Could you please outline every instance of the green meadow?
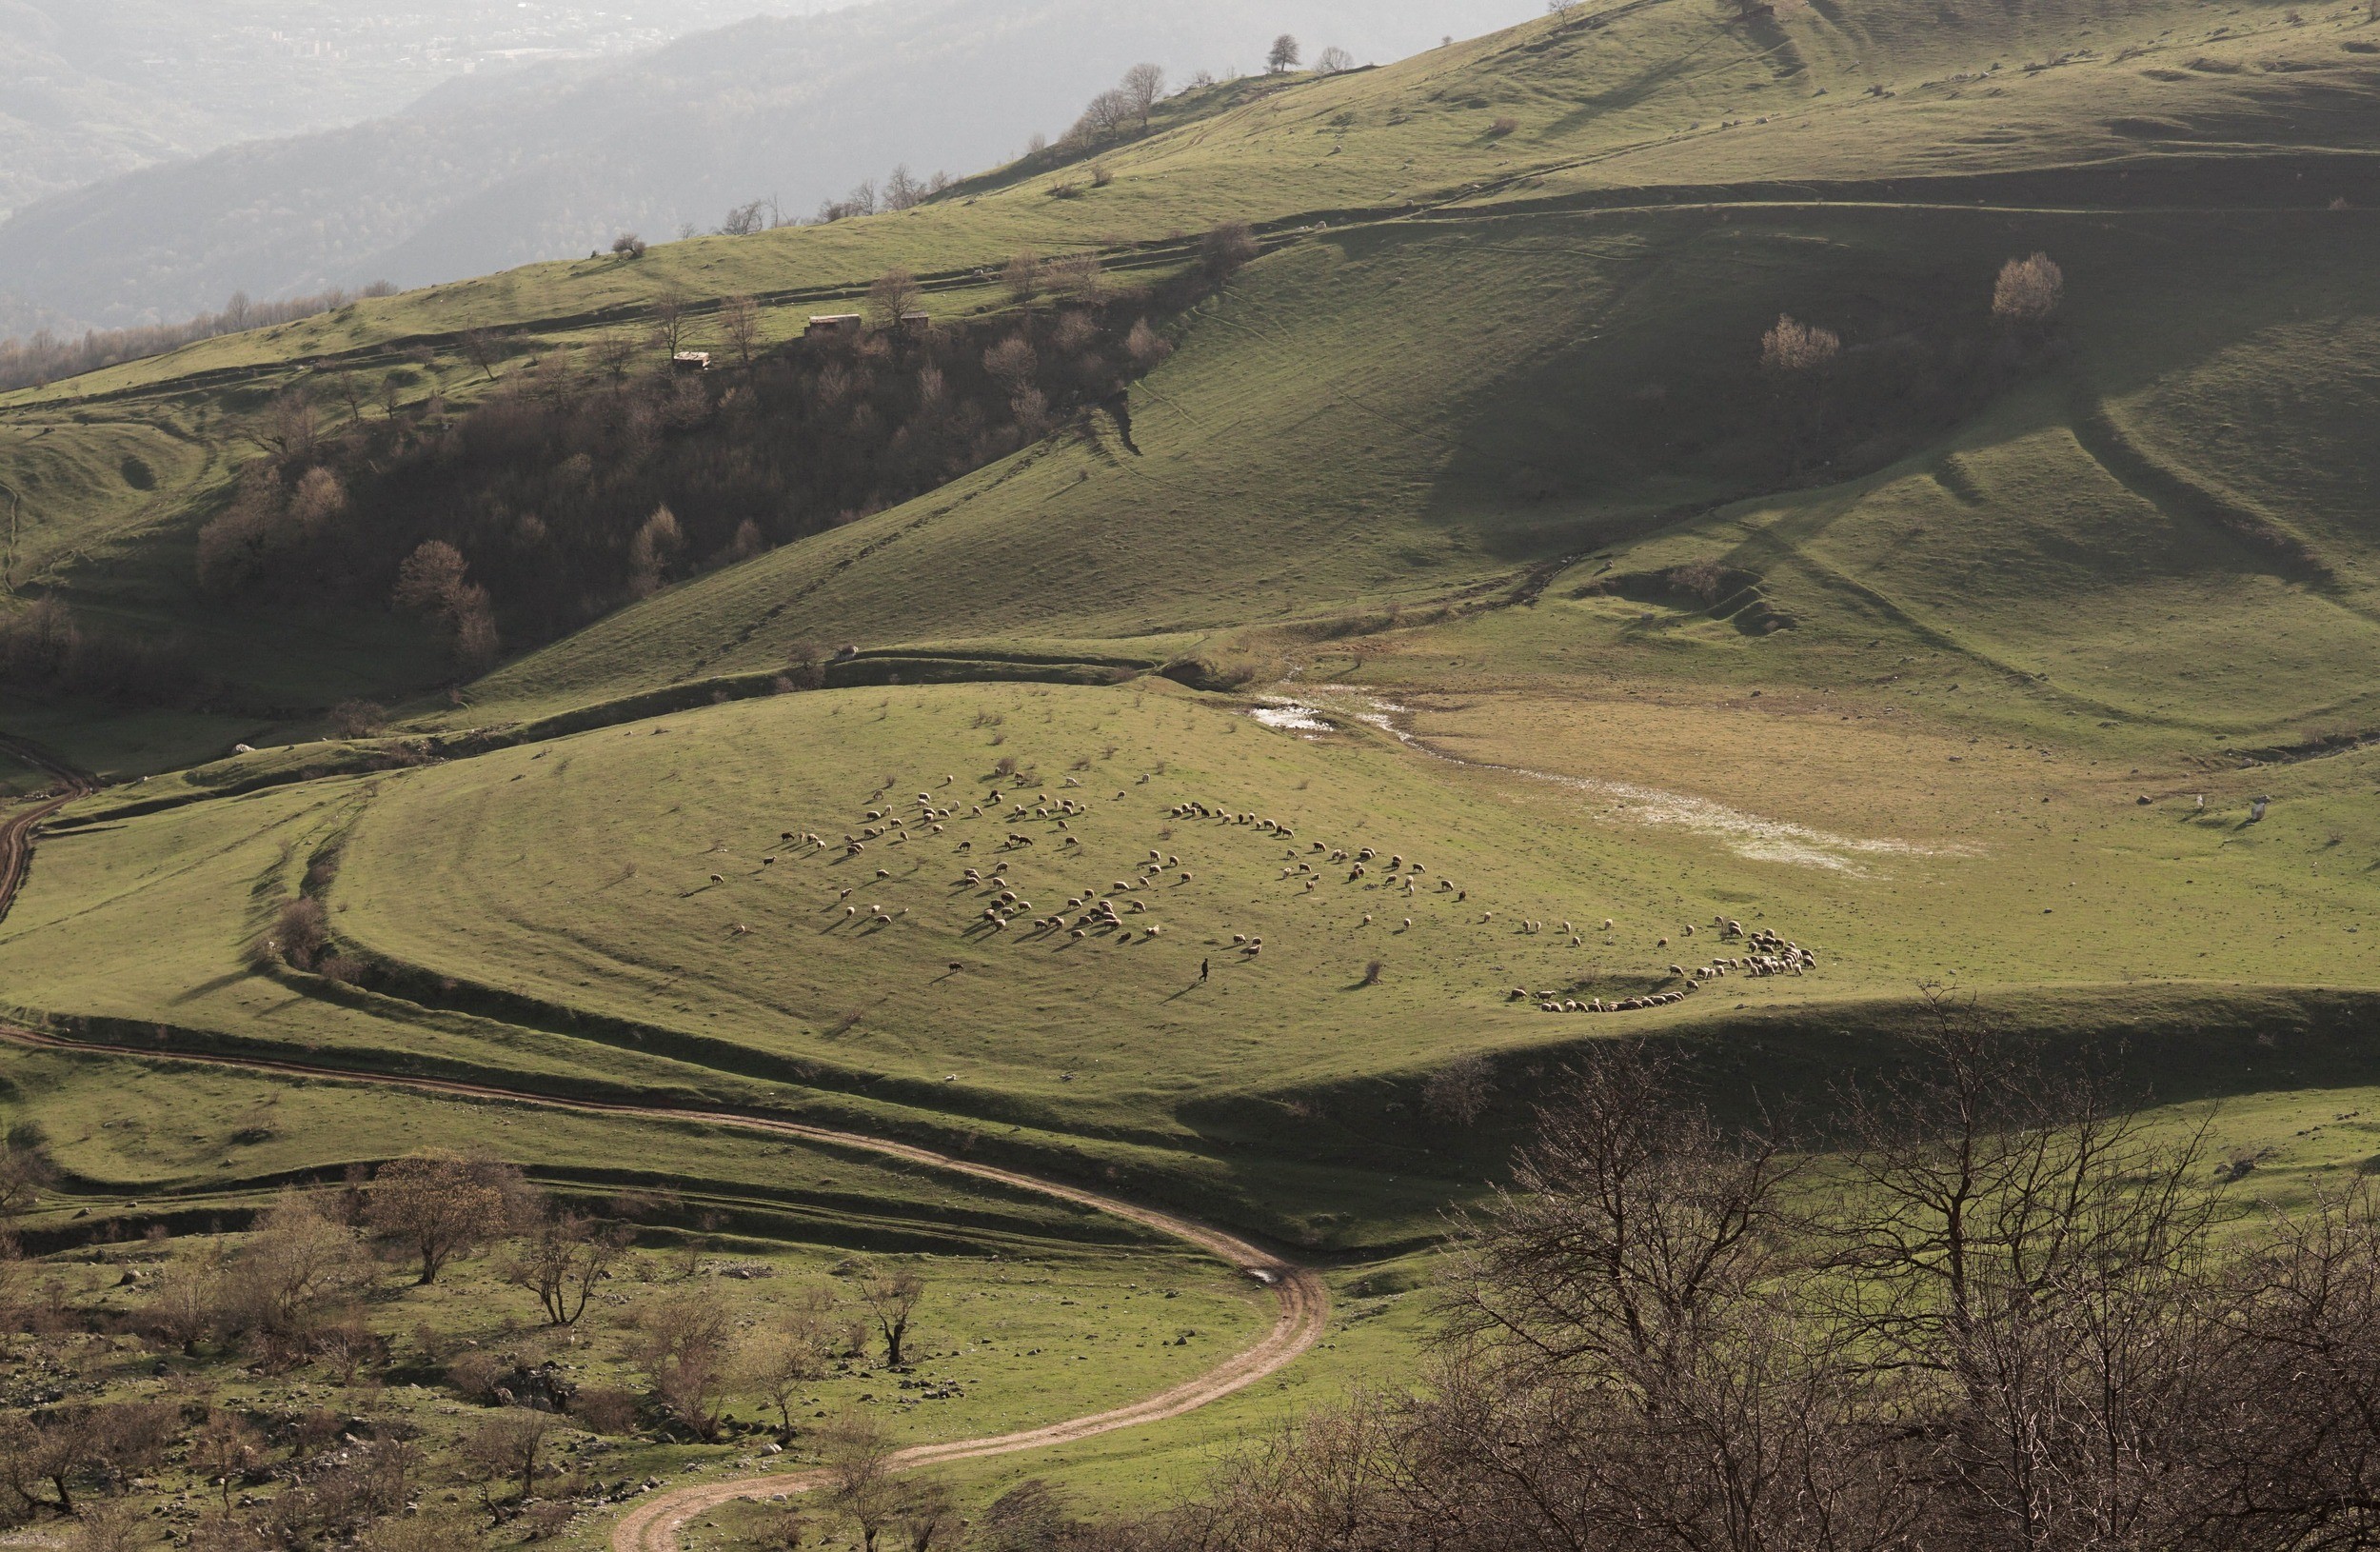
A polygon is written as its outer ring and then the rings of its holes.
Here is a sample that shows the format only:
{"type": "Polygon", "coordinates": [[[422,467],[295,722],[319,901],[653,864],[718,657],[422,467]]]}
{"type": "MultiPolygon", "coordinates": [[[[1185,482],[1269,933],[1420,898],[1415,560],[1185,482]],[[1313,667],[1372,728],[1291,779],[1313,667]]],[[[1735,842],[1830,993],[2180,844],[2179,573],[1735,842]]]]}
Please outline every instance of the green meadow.
{"type": "MultiPolygon", "coordinates": [[[[638,1292],[692,1281],[761,1302],[871,1252],[930,1268],[929,1374],[965,1396],[902,1405],[843,1374],[812,1410],[882,1404],[910,1442],[1030,1426],[1161,1390],[1255,1340],[1270,1308],[1244,1277],[1116,1219],[851,1151],[732,1129],[176,1064],[177,1051],[799,1121],[918,1143],[1200,1215],[1324,1265],[1339,1306],[1319,1347],[1246,1392],[1162,1424],[955,1470],[967,1504],[1045,1475],[1100,1507],[1149,1508],[1299,1406],[1419,1370],[1445,1215],[1492,1190],[1567,1057],[1604,1039],[1678,1044],[1730,1104],[1819,1100],[1908,1028],[1923,986],[1952,986],[2008,1025],[2100,1051],[2282,1207],[2378,1149],[2380,527],[2376,529],[2380,29],[2364,8],[2035,0],[1977,12],[1814,0],[1745,18],[1709,0],[1564,11],[1372,71],[1238,81],[1168,100],[1145,136],[993,170],[912,211],[523,269],[384,299],[0,398],[1,625],[56,617],[162,646],[204,689],[148,699],[10,669],[0,728],[102,779],[48,827],[0,930],[0,1015],[144,1056],[0,1046],[0,1112],[59,1172],[28,1229],[75,1300],[129,1306],[109,1276],[151,1222],[212,1244],[289,1182],[329,1182],[428,1144],[484,1149],[580,1203],[669,1187],[680,1205],[640,1226],[638,1292]],[[325,428],[546,393],[677,298],[714,348],[720,300],[755,295],[769,347],[904,267],[939,325],[1004,328],[1021,306],[999,277],[1015,254],[1100,253],[1110,293],[1189,273],[1220,223],[1251,223],[1261,253],[1160,325],[1171,350],[1129,388],[1129,426],[1096,408],[922,496],[693,573],[460,681],[422,621],[288,590],[228,599],[198,588],[197,533],[272,450],[277,395],[310,391],[325,428]],[[1993,313],[2002,265],[2043,252],[2064,276],[2047,321],[1993,313]],[[1762,367],[1762,337],[1785,313],[1832,332],[1840,350],[1809,374],[1762,367]],[[1733,925],[1809,952],[1796,973],[1755,974],[1733,925]],[[326,385],[344,368],[390,397],[351,410],[326,385]],[[292,957],[289,910],[310,901],[322,939],[292,957]]],[[[392,1341],[518,1343],[492,1259],[372,1307],[392,1341]]],[[[588,1439],[594,1478],[729,1470],[755,1446],[588,1439]]],[[[759,1546],[775,1506],[729,1504],[694,1527],[703,1544],[759,1546]]],[[[401,1402],[450,1432],[465,1410],[428,1368],[401,1402]]],[[[34,763],[0,752],[0,794],[48,789],[34,763]]],[[[614,1351],[557,1357],[627,1384],[614,1351]]]]}

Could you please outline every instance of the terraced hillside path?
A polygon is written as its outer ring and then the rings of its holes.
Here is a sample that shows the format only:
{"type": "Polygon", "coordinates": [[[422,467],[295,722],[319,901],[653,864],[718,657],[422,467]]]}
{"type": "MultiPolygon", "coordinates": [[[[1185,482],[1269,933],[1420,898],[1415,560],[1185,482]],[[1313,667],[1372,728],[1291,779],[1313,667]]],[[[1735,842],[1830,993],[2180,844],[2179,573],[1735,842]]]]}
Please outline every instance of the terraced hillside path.
{"type": "MultiPolygon", "coordinates": [[[[1065,1201],[1142,1225],[1225,1261],[1271,1289],[1279,1306],[1274,1326],[1261,1340],[1188,1382],[1121,1407],[1013,1433],[913,1446],[891,1457],[895,1470],[1030,1450],[1182,1416],[1277,1373],[1315,1344],[1328,1321],[1328,1291],[1316,1272],[1208,1224],[1064,1183],[946,1155],[924,1147],[792,1122],[688,1108],[569,1099],[448,1080],[385,1075],[295,1062],[86,1042],[0,1025],[0,1040],[24,1046],[226,1067],[550,1108],[702,1123],[859,1149],[1065,1201]]],[[[659,1493],[637,1503],[612,1534],[612,1552],[679,1552],[678,1529],[689,1519],[729,1501],[811,1490],[824,1484],[824,1472],[810,1469],[697,1483],[659,1493]]],[[[0,913],[12,891],[0,888],[0,913]]]]}
{"type": "Polygon", "coordinates": [[[0,919],[4,921],[30,866],[35,833],[39,826],[70,801],[94,789],[95,784],[90,777],[32,744],[0,736],[0,752],[56,777],[58,786],[49,797],[37,799],[0,818],[0,919]]]}
{"type": "MultiPolygon", "coordinates": [[[[896,1470],[1036,1449],[1180,1416],[1274,1374],[1314,1344],[1327,1319],[1327,1292],[1311,1270],[1282,1263],[1250,1266],[1243,1256],[1228,1256],[1273,1287],[1281,1308],[1273,1329],[1263,1340],[1192,1381],[1129,1405],[1033,1429],[984,1438],[914,1446],[892,1455],[889,1464],[896,1470]]],[[[659,1494],[632,1510],[614,1530],[611,1552],[679,1552],[678,1531],[687,1520],[727,1502],[813,1490],[828,1485],[828,1472],[816,1469],[690,1485],[659,1494]]],[[[1116,1211],[1220,1254],[1227,1245],[1253,1256],[1253,1248],[1216,1231],[1085,1194],[1061,1189],[1061,1194],[1116,1211]]],[[[1026,1177],[998,1176],[1025,1184],[1026,1177]]]]}

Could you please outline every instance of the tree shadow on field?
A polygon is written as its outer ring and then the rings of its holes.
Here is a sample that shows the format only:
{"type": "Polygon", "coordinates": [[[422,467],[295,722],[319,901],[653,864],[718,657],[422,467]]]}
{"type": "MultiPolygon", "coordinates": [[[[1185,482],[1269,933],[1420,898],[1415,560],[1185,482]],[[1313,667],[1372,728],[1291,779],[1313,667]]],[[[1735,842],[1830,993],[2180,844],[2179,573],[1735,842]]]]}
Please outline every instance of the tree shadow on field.
{"type": "Polygon", "coordinates": [[[180,1006],[251,978],[262,978],[262,972],[245,969],[226,973],[188,988],[168,1000],[168,1006],[180,1006]]]}

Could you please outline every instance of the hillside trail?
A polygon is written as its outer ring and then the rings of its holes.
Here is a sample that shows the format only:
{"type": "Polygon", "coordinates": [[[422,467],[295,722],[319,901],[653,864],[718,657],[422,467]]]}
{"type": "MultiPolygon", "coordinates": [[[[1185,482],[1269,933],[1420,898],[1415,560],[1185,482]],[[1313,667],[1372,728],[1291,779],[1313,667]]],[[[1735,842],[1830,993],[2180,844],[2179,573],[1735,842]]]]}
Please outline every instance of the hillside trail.
{"type": "Polygon", "coordinates": [[[36,745],[0,735],[0,753],[52,775],[58,784],[49,796],[35,799],[0,817],[0,922],[6,918],[30,865],[37,827],[68,804],[96,788],[95,779],[36,745]]]}
{"type": "MultiPolygon", "coordinates": [[[[1277,1263],[1275,1276],[1259,1267],[1245,1268],[1271,1285],[1281,1306],[1273,1329],[1263,1340],[1190,1382],[1124,1406],[1032,1429],[978,1439],[913,1446],[891,1455],[888,1463],[896,1471],[1047,1447],[1184,1415],[1275,1373],[1315,1343],[1327,1319],[1327,1293],[1311,1270],[1277,1263]]],[[[815,1490],[832,1485],[831,1474],[823,1468],[685,1486],[645,1501],[620,1522],[611,1540],[612,1552],[678,1552],[678,1530],[691,1518],[728,1502],[815,1490]]]]}
{"type": "MultiPolygon", "coordinates": [[[[896,1470],[1042,1448],[1182,1416],[1277,1373],[1314,1345],[1328,1322],[1328,1291],[1314,1269],[1261,1249],[1218,1227],[1065,1183],[959,1158],[917,1145],[798,1123],[686,1107],[563,1098],[452,1080],[385,1075],[303,1063],[72,1040],[0,1025],[0,1042],[36,1049],[125,1056],[148,1062],[180,1063],[556,1109],[712,1124],[861,1150],[1079,1204],[1144,1226],[1228,1263],[1271,1290],[1279,1306],[1276,1321],[1264,1338],[1187,1382],[1126,1405],[1015,1433],[912,1446],[889,1458],[896,1470]]],[[[611,1540],[612,1552],[679,1552],[679,1529],[687,1520],[729,1501],[812,1490],[826,1483],[824,1471],[807,1470],[691,1484],[647,1497],[620,1521],[611,1540]]]]}

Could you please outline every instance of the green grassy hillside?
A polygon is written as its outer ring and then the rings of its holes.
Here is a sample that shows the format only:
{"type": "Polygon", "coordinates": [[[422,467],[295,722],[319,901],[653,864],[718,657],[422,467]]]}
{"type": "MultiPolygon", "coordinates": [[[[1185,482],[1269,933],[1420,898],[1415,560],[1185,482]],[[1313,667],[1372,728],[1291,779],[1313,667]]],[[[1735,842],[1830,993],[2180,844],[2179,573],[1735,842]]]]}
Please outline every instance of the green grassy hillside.
{"type": "MultiPolygon", "coordinates": [[[[2225,1098],[2220,1144],[2291,1183],[2357,1162],[2380,970],[2376,474],[2380,31],[2364,8],[2042,2],[1972,10],[1826,0],[1741,20],[1711,0],[1566,11],[1371,72],[1231,83],[1171,101],[1145,138],[994,171],[915,211],[516,272],[395,298],[0,400],[0,485],[42,490],[10,572],[14,598],[169,643],[208,691],[144,702],[87,686],[0,703],[0,727],[119,779],[49,831],[0,933],[0,1005],[58,1034],[775,1114],[927,1141],[1169,1202],[1349,1261],[1409,1254],[1497,1174],[1553,1068],[1583,1041],[1643,1036],[1702,1052],[1731,1096],[1819,1098],[1909,1018],[1920,984],[1954,983],[2010,1024],[2102,1047],[2173,1104],[2225,1098]],[[397,372],[391,425],[566,385],[675,289],[716,345],[712,300],[756,292],[772,341],[900,265],[923,275],[935,317],[999,334],[1017,307],[997,275],[1013,253],[1101,250],[1111,289],[1188,274],[1211,228],[1257,223],[1263,252],[1162,325],[1172,348],[1112,410],[1091,411],[923,496],[691,576],[455,686],[432,630],[372,607],[197,592],[194,536],[275,434],[274,394],[307,382],[335,433],[331,371],[397,372]],[[2064,275],[2047,320],[1994,315],[2001,266],[2043,252],[2064,275]],[[1837,340],[1809,371],[1762,366],[1762,336],[1787,313],[1837,340]],[[1751,975],[1728,920],[1813,951],[1799,974],[1751,975]],[[383,701],[393,731],[325,737],[336,701],[383,701]],[[482,368],[464,330],[506,336],[482,368]]],[[[251,1158],[223,1096],[194,1085],[208,1123],[166,1136],[169,1072],[0,1052],[30,1105],[80,1070],[127,1085],[141,1129],[76,1131],[77,1175],[194,1204],[389,1147],[416,1111],[343,1092],[251,1158]]],[[[684,1165],[791,1240],[923,1233],[949,1201],[889,1182],[882,1212],[701,1139],[684,1165]]],[[[1182,1476],[1231,1423],[1078,1448],[1067,1469],[1121,1501],[1182,1476]]],[[[556,1176],[665,1144],[591,1119],[537,1144],[556,1176]]],[[[1299,1377],[1408,1363],[1416,1309],[1381,1320],[1299,1377]]],[[[977,1227],[1020,1242],[1064,1227],[1002,1203],[977,1227]]]]}
{"type": "MultiPolygon", "coordinates": [[[[490,386],[458,345],[469,328],[506,337],[498,379],[631,325],[656,295],[762,294],[764,337],[781,338],[895,264],[928,276],[930,306],[949,316],[1003,305],[984,277],[1015,252],[1097,249],[1130,266],[1180,264],[1188,233],[1233,217],[1263,224],[1282,249],[1180,329],[1184,349],[1142,393],[1143,457],[1060,442],[945,492],[664,598],[498,675],[480,699],[506,715],[759,664],[800,635],[907,641],[1016,633],[1127,636],[1460,593],[1522,565],[1639,532],[1658,516],[1775,483],[1759,451],[1756,335],[1782,309],[1837,328],[1854,350],[1978,319],[1999,260],[2044,245],[2069,255],[2069,349],[2051,373],[2096,398],[2226,359],[2271,362],[2277,315],[2236,292],[2243,274],[2273,304],[2351,282],[2373,205],[2368,23],[2356,12],[2051,4],[1946,27],[1930,10],[1803,8],[1742,24],[1688,0],[1571,14],[1349,77],[1240,82],[1169,103],[1149,138],[1100,153],[1100,187],[1082,163],[1007,169],[902,214],[661,248],[642,262],[553,265],[384,300],[9,399],[0,421],[55,427],[67,403],[105,395],[79,414],[166,425],[232,455],[129,503],[91,458],[60,512],[105,511],[122,541],[61,571],[52,590],[101,617],[173,631],[260,711],[404,693],[438,672],[406,629],[284,602],[259,630],[219,629],[220,607],[190,595],[187,535],[261,434],[269,393],[336,367],[463,405],[490,386]],[[311,635],[309,685],[242,641],[311,635]]],[[[1952,429],[1937,414],[1856,449],[1869,464],[1952,429]]]]}
{"type": "MultiPolygon", "coordinates": [[[[1926,981],[1956,981],[2026,1024],[2135,1032],[2184,1092],[2239,1087],[2242,1043],[2271,1020],[2307,1029],[2307,1073],[2342,1058],[2328,1042],[2380,983],[2369,877],[2380,842],[2357,797],[2370,778],[2361,754],[2244,775],[2123,765],[2120,750],[1961,733],[1873,699],[1773,684],[1767,694],[1616,686],[1588,673],[1528,693],[1338,687],[1308,693],[1310,728],[1282,730],[1180,687],[894,686],[749,701],[398,774],[310,782],[53,834],[0,945],[0,969],[23,1016],[137,1040],[164,1023],[177,1041],[607,1095],[647,1092],[993,1140],[1021,1155],[1122,1171],[1150,1189],[1320,1244],[1398,1238],[1500,1144],[1437,1106],[1427,1081],[1467,1056],[1495,1057],[1503,1122],[1524,1118],[1532,1065],[1583,1038],[1710,1031],[1773,1082],[1817,1081],[1926,981]],[[259,964],[253,947],[302,888],[324,902],[347,983],[259,964]],[[1818,957],[1801,975],[1692,974],[1755,950],[1718,931],[1721,918],[1795,942],[1818,957]],[[1541,1009],[1676,993],[1676,1001],[1607,1012],[1541,1009]]],[[[1641,630],[1636,609],[1593,597],[1417,635],[1408,646],[1521,657],[1521,624],[1561,640],[1641,630]]],[[[1428,666],[1390,656],[1376,676],[1392,683],[1428,666]]],[[[2015,731],[2023,702],[1979,695],[2015,731]]]]}

